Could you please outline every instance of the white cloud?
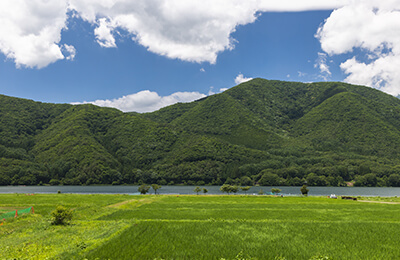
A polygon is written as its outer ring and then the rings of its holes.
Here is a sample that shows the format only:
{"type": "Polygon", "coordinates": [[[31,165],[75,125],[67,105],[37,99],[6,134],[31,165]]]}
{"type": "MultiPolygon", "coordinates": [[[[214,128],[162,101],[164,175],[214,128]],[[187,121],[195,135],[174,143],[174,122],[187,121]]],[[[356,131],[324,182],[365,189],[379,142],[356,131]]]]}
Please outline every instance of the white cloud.
{"type": "Polygon", "coordinates": [[[303,77],[307,75],[308,74],[300,71],[298,71],[298,77],[303,77]]]}
{"type": "Polygon", "coordinates": [[[348,53],[354,53],[355,56],[343,62],[340,67],[348,76],[345,81],[356,84],[366,85],[380,89],[391,94],[398,95],[400,92],[400,73],[399,69],[400,61],[400,2],[395,0],[365,0],[361,1],[351,1],[346,5],[334,11],[326,21],[319,29],[316,36],[320,40],[322,49],[331,56],[348,53]],[[366,58],[358,54],[355,50],[361,50],[362,55],[367,53],[366,58]]]}
{"type": "MultiPolygon", "coordinates": [[[[238,26],[255,22],[260,12],[280,11],[335,10],[316,32],[324,52],[331,56],[354,52],[353,57],[343,62],[340,67],[347,75],[346,82],[372,86],[395,95],[400,94],[400,73],[398,69],[400,62],[400,2],[396,0],[332,0],[328,1],[316,0],[282,0],[278,1],[262,0],[167,0],[134,0],[12,0],[0,2],[0,51],[18,67],[42,68],[61,59],[74,60],[76,53],[75,47],[62,43],[61,34],[63,30],[67,30],[69,16],[80,17],[95,26],[94,33],[99,45],[105,47],[117,47],[118,43],[115,38],[116,30],[127,32],[136,43],[145,47],[151,52],[170,58],[199,63],[203,62],[216,63],[218,54],[234,48],[235,40],[231,36],[238,26]],[[362,56],[355,51],[361,50],[362,56]]],[[[326,77],[331,74],[325,58],[318,63],[318,68],[326,77]]]]}
{"type": "Polygon", "coordinates": [[[252,78],[247,78],[243,76],[244,75],[240,73],[235,79],[235,84],[237,84],[237,85],[248,81],[254,79],[252,78]]]}
{"type": "Polygon", "coordinates": [[[192,62],[204,62],[215,63],[219,52],[232,49],[234,42],[230,35],[238,25],[246,24],[256,21],[256,1],[224,0],[217,1],[211,0],[197,1],[169,0],[171,1],[149,0],[125,1],[124,0],[104,1],[97,2],[93,1],[71,0],[72,5],[82,17],[90,22],[95,23],[98,16],[106,17],[109,21],[106,29],[102,22],[96,30],[102,28],[107,37],[109,43],[112,37],[110,30],[120,28],[130,33],[136,42],[146,47],[148,51],[174,59],[179,59],[192,62]]]}
{"type": "Polygon", "coordinates": [[[94,31],[97,41],[98,42],[100,46],[108,48],[112,47],[116,47],[115,39],[112,34],[111,32],[113,28],[113,27],[110,22],[105,19],[106,18],[103,18],[99,19],[99,25],[94,31]]]}
{"type": "Polygon", "coordinates": [[[229,89],[230,88],[220,88],[218,92],[216,92],[215,93],[214,88],[215,87],[211,86],[208,92],[208,96],[221,93],[229,89]]]}
{"type": "Polygon", "coordinates": [[[124,112],[137,112],[141,113],[146,112],[152,112],[164,107],[172,105],[178,103],[183,103],[190,102],[212,95],[224,92],[230,88],[220,88],[218,92],[214,92],[214,88],[215,87],[211,86],[207,94],[208,95],[197,92],[176,92],[170,95],[166,96],[160,96],[157,92],[146,90],[136,93],[124,96],[120,98],[109,100],[102,100],[78,102],[72,102],[71,104],[75,105],[84,104],[91,104],[103,107],[111,107],[116,108],[124,112]]]}
{"type": "Polygon", "coordinates": [[[211,86],[208,92],[209,97],[211,95],[217,94],[214,92],[214,88],[215,87],[211,86]]]}
{"type": "Polygon", "coordinates": [[[205,70],[206,69],[202,68],[201,67],[200,72],[205,72],[205,70]]]}
{"type": "MultiPolygon", "coordinates": [[[[336,0],[327,1],[315,0],[307,0],[303,1],[291,0],[272,1],[268,0],[201,0],[170,0],[166,1],[156,0],[46,0],[12,0],[0,2],[0,51],[16,63],[17,67],[43,68],[54,62],[65,58],[62,53],[61,32],[67,28],[68,15],[81,18],[96,26],[94,33],[99,44],[104,47],[116,47],[115,30],[124,30],[129,33],[136,43],[143,45],[151,52],[170,58],[193,62],[204,62],[215,63],[220,52],[233,49],[235,41],[231,36],[237,26],[255,22],[258,12],[275,11],[299,11],[323,9],[332,9],[340,7],[346,1],[336,0]]],[[[73,55],[69,55],[71,61],[73,55]]]]}
{"type": "Polygon", "coordinates": [[[107,107],[113,107],[125,112],[150,112],[155,111],[161,108],[180,102],[190,102],[201,98],[206,97],[206,95],[198,92],[177,92],[172,94],[168,96],[160,96],[157,92],[153,92],[148,90],[144,90],[134,94],[127,95],[117,99],[107,100],[98,100],[90,102],[75,102],[71,104],[93,104],[98,106],[107,107]]]}
{"type": "Polygon", "coordinates": [[[69,60],[73,61],[76,55],[76,50],[74,46],[70,45],[64,44],[62,49],[66,52],[67,52],[68,56],[66,56],[66,59],[69,60]]]}
{"type": "MultiPolygon", "coordinates": [[[[239,0],[190,0],[171,0],[167,1],[153,0],[138,0],[134,1],[120,0],[104,0],[100,1],[90,0],[70,0],[72,6],[82,17],[90,22],[95,23],[98,17],[106,17],[109,21],[106,28],[102,22],[96,30],[101,28],[107,36],[107,42],[114,40],[110,30],[117,28],[123,29],[130,33],[135,41],[144,46],[150,51],[174,59],[179,59],[192,62],[208,62],[212,64],[216,63],[217,56],[220,52],[233,49],[235,40],[230,36],[237,26],[254,22],[257,17],[257,12],[274,11],[298,11],[324,9],[331,9],[341,6],[344,1],[336,0],[331,1],[309,0],[304,1],[288,0],[279,1],[261,0],[249,0],[245,1],[239,0]]],[[[103,46],[102,41],[98,42],[103,46]]]]}
{"type": "Polygon", "coordinates": [[[40,0],[13,0],[11,1],[0,1],[0,51],[5,54],[7,58],[13,60],[17,67],[42,68],[56,61],[64,58],[61,50],[62,46],[58,45],[61,39],[61,31],[66,28],[67,10],[67,2],[60,0],[56,1],[40,0]]]}
{"type": "Polygon", "coordinates": [[[318,57],[315,64],[314,63],[314,67],[319,69],[321,74],[320,77],[321,77],[326,81],[329,76],[331,76],[331,71],[330,73],[329,67],[326,62],[327,62],[327,54],[318,52],[318,57]]]}

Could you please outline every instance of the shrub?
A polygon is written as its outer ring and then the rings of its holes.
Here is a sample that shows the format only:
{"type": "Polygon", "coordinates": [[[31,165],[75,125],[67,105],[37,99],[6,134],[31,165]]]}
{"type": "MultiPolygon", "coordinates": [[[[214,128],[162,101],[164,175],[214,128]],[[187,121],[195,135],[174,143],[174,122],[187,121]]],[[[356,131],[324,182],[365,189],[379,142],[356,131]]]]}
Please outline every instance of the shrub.
{"type": "Polygon", "coordinates": [[[198,194],[201,190],[201,189],[198,185],[194,190],[195,193],[196,191],[197,195],[198,195],[198,194]]]}
{"type": "Polygon", "coordinates": [[[73,211],[63,206],[57,206],[57,208],[53,211],[51,213],[52,218],[52,222],[50,222],[54,225],[67,225],[72,218],[73,214],[73,211]]]}
{"type": "Polygon", "coordinates": [[[146,194],[149,190],[150,188],[151,187],[145,184],[141,184],[143,185],[139,186],[138,191],[142,194],[146,194]]]}
{"type": "Polygon", "coordinates": [[[306,196],[308,195],[309,190],[306,185],[303,185],[301,189],[300,190],[303,195],[306,196]]]}
{"type": "Polygon", "coordinates": [[[281,189],[277,188],[272,188],[271,191],[273,194],[276,194],[281,192],[281,189]]]}

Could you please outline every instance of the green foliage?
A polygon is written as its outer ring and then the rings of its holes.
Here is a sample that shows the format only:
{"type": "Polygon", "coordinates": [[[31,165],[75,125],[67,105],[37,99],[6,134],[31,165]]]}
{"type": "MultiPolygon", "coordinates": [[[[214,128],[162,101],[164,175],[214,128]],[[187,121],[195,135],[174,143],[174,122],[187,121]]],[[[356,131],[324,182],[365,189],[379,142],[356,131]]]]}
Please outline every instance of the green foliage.
{"type": "Polygon", "coordinates": [[[276,194],[281,192],[281,189],[277,188],[272,188],[271,191],[271,193],[276,194]]]}
{"type": "Polygon", "coordinates": [[[372,187],[373,187],[377,186],[378,180],[375,174],[374,173],[370,173],[362,176],[357,176],[355,179],[354,186],[372,187]]]}
{"type": "Polygon", "coordinates": [[[197,195],[198,195],[198,194],[201,190],[202,189],[198,186],[196,186],[194,190],[195,193],[196,191],[197,195]]]}
{"type": "Polygon", "coordinates": [[[258,183],[262,186],[271,186],[280,185],[281,182],[279,177],[277,174],[271,173],[268,169],[266,170],[261,171],[262,176],[258,183]]]}
{"type": "Polygon", "coordinates": [[[163,186],[156,184],[151,184],[152,189],[153,187],[154,193],[155,194],[157,194],[157,190],[161,188],[163,186]]]}
{"type": "Polygon", "coordinates": [[[202,189],[204,194],[206,194],[208,191],[208,189],[204,188],[202,189]]]}
{"type": "Polygon", "coordinates": [[[300,190],[303,195],[306,196],[308,195],[309,190],[306,185],[303,185],[300,190]]]}
{"type": "Polygon", "coordinates": [[[225,184],[221,186],[220,189],[223,193],[224,192],[228,193],[228,196],[231,192],[235,193],[237,192],[239,188],[237,186],[233,185],[234,186],[227,184],[225,184]]]}
{"type": "Polygon", "coordinates": [[[230,187],[230,191],[234,193],[234,194],[238,192],[239,188],[238,186],[234,185],[230,187]]]}
{"type": "Polygon", "coordinates": [[[396,187],[400,187],[400,175],[398,174],[391,174],[388,179],[388,186],[396,187]]]}
{"type": "Polygon", "coordinates": [[[71,221],[73,216],[73,211],[63,206],[57,206],[57,208],[53,211],[51,213],[52,218],[51,219],[51,223],[54,225],[65,225],[69,224],[69,221],[71,221]]]}
{"type": "Polygon", "coordinates": [[[138,191],[142,194],[144,195],[145,194],[149,191],[150,188],[151,187],[145,184],[143,184],[139,186],[138,191]]]}
{"type": "Polygon", "coordinates": [[[247,191],[252,187],[248,186],[244,186],[246,187],[240,187],[240,189],[246,193],[247,193],[247,191]]]}
{"type": "Polygon", "coordinates": [[[356,186],[399,186],[400,144],[400,100],[374,89],[337,82],[306,83],[274,81],[254,79],[221,93],[190,103],[175,104],[152,113],[124,113],[115,109],[84,105],[46,104],[0,95],[0,185],[33,185],[40,184],[63,185],[128,184],[154,183],[158,184],[221,185],[251,186],[257,184],[270,186],[285,185],[299,186],[307,180],[308,186],[345,186],[347,182],[354,182],[356,186]]]}

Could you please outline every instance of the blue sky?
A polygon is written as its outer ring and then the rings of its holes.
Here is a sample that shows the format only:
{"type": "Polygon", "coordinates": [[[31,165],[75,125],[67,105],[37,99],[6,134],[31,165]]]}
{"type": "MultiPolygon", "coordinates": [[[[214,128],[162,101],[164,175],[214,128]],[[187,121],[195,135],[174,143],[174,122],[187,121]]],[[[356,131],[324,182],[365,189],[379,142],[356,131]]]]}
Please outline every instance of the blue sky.
{"type": "MultiPolygon", "coordinates": [[[[16,27],[34,31],[42,41],[40,48],[34,43],[30,49],[6,47],[12,40],[1,34],[8,28],[1,28],[6,22],[0,20],[0,94],[54,103],[93,102],[98,105],[113,106],[125,111],[148,112],[179,101],[186,102],[214,93],[218,93],[239,83],[241,79],[260,78],[305,82],[326,81],[344,81],[357,84],[368,85],[397,95],[397,88],[392,87],[398,80],[389,68],[384,75],[378,66],[382,60],[398,61],[396,48],[398,40],[384,32],[381,37],[370,43],[358,38],[368,36],[368,31],[349,43],[348,36],[360,29],[350,22],[357,14],[351,16],[351,11],[359,10],[359,6],[340,4],[334,7],[301,7],[294,11],[280,7],[279,12],[253,9],[243,13],[241,18],[236,21],[229,17],[217,21],[232,24],[226,28],[210,27],[213,32],[202,31],[202,25],[207,23],[207,17],[200,16],[199,21],[193,21],[177,13],[172,25],[168,23],[164,29],[175,26],[169,35],[158,32],[148,32],[145,25],[131,29],[132,24],[115,14],[115,10],[107,16],[104,10],[91,16],[91,2],[87,6],[69,5],[62,15],[54,15],[54,39],[50,39],[50,44],[45,42],[50,36],[40,38],[43,28],[53,23],[45,20],[32,28],[13,20],[9,23],[16,27]],[[201,31],[190,35],[184,33],[192,28],[190,24],[201,31]],[[347,17],[350,25],[342,25],[339,21],[346,22],[347,17]],[[370,76],[363,74],[363,70],[369,71],[370,76]],[[178,50],[182,43],[182,53],[178,50]],[[31,49],[35,52],[29,57],[31,49]],[[160,45],[152,44],[159,41],[160,45]],[[221,36],[225,31],[226,37],[221,36]]],[[[378,18],[389,13],[399,15],[394,6],[380,6],[382,13],[373,9],[377,4],[370,1],[372,5],[365,5],[365,13],[372,12],[378,18]]],[[[369,18],[362,14],[359,20],[369,18]]],[[[25,42],[27,38],[19,33],[25,42]]],[[[394,25],[392,30],[398,30],[394,25]]]]}

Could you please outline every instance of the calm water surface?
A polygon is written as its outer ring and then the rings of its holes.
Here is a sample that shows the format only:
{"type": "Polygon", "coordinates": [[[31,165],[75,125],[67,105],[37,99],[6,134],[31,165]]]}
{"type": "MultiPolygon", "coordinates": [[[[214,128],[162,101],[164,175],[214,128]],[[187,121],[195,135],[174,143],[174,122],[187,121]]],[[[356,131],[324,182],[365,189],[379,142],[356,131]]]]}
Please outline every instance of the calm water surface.
{"type": "MultiPolygon", "coordinates": [[[[0,186],[0,193],[56,193],[60,191],[64,193],[91,194],[138,194],[138,186],[0,186]]],[[[331,194],[354,196],[400,196],[400,187],[375,187],[371,188],[363,187],[309,187],[309,195],[314,196],[327,196],[331,194]]],[[[193,191],[196,186],[162,186],[162,188],[157,191],[160,194],[197,194],[193,191]]],[[[300,195],[300,187],[291,187],[283,186],[281,187],[275,187],[281,189],[283,195],[290,196],[300,195]]],[[[266,193],[270,192],[272,187],[254,186],[246,194],[257,194],[261,190],[266,193]]],[[[220,186],[201,186],[201,188],[205,188],[208,190],[208,194],[221,194],[223,193],[219,190],[220,186]]],[[[240,191],[236,194],[244,194],[244,192],[240,191]]],[[[153,193],[152,188],[149,193],[153,193]]]]}

